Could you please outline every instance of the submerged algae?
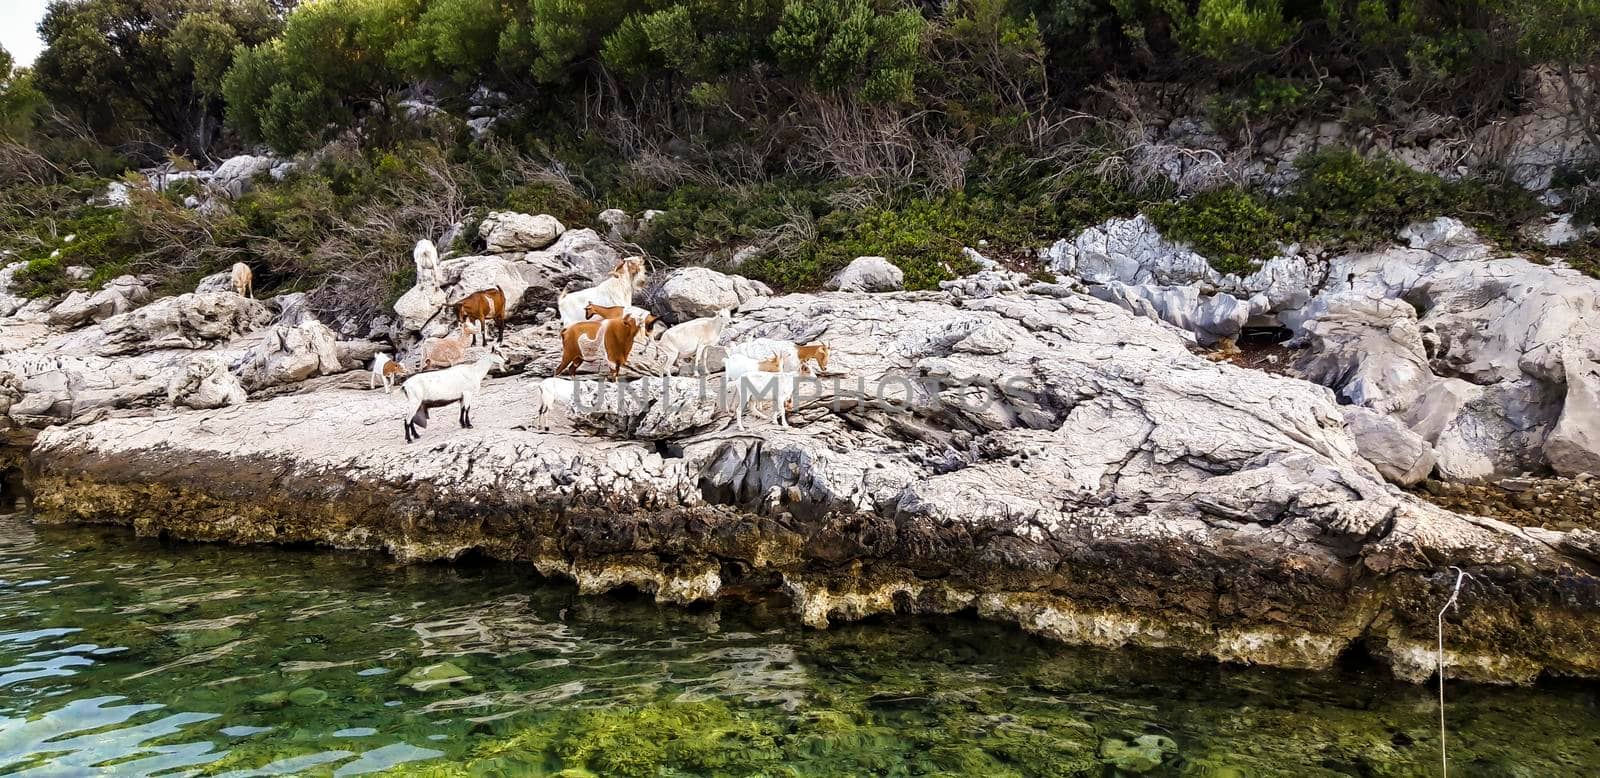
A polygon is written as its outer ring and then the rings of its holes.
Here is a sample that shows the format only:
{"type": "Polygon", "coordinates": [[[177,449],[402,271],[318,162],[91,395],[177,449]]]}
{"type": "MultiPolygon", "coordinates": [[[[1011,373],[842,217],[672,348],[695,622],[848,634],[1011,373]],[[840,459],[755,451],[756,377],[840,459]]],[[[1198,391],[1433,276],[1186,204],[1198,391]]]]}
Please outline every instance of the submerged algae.
{"type": "MultiPolygon", "coordinates": [[[[801,628],[783,604],[721,605],[689,611],[616,596],[585,597],[513,565],[401,566],[376,555],[166,544],[113,530],[40,528],[0,519],[0,772],[151,774],[187,768],[209,776],[270,771],[317,776],[373,770],[396,775],[931,775],[1058,776],[1148,769],[1147,775],[1413,775],[1435,769],[1438,743],[1434,693],[1350,664],[1324,674],[1232,667],[1143,651],[1095,651],[1052,644],[994,624],[959,617],[848,624],[823,633],[801,628]],[[418,667],[452,682],[413,689],[418,667]]],[[[1459,684],[1449,686],[1452,760],[1466,774],[1575,775],[1600,760],[1600,700],[1592,683],[1508,689],[1459,684]]]]}

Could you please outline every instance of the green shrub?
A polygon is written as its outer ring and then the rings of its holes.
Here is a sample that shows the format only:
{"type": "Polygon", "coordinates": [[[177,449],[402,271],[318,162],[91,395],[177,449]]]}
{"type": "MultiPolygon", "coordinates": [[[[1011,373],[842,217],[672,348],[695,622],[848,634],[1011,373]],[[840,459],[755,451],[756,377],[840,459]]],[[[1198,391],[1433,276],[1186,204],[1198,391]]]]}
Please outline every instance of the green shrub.
{"type": "Polygon", "coordinates": [[[1283,216],[1263,197],[1236,187],[1227,187],[1195,195],[1182,201],[1154,204],[1145,212],[1166,237],[1187,243],[1197,252],[1209,259],[1212,266],[1220,272],[1243,274],[1249,273],[1262,261],[1275,255],[1280,242],[1294,239],[1297,232],[1296,225],[1285,222],[1283,216]]]}
{"type": "Polygon", "coordinates": [[[20,255],[29,264],[16,277],[17,287],[25,296],[32,297],[61,294],[81,283],[65,276],[65,269],[70,266],[85,266],[95,271],[92,281],[103,282],[127,271],[128,261],[136,246],[124,220],[124,212],[117,208],[84,207],[54,226],[53,234],[40,234],[35,246],[20,255]]]}

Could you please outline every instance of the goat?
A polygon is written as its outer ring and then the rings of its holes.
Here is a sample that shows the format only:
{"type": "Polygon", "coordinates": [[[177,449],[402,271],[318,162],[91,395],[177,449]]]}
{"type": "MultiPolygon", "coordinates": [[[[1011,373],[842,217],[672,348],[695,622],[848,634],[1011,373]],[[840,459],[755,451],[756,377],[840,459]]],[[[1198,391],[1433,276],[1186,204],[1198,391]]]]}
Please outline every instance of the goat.
{"type": "Polygon", "coordinates": [[[457,322],[463,324],[469,320],[475,319],[478,323],[478,329],[483,333],[483,345],[488,346],[488,332],[485,327],[488,320],[495,321],[497,332],[497,343],[503,343],[506,313],[506,300],[504,292],[498,287],[474,292],[456,304],[457,322]]]}
{"type": "Polygon", "coordinates": [[[385,388],[385,394],[391,393],[396,382],[402,379],[405,374],[404,368],[386,353],[380,352],[374,356],[369,383],[369,389],[375,388],[377,382],[381,380],[385,388]]]}
{"type": "Polygon", "coordinates": [[[457,335],[429,339],[422,344],[423,359],[421,365],[423,370],[451,367],[465,360],[467,349],[475,339],[478,329],[471,321],[463,321],[457,335]]]}
{"type": "Polygon", "coordinates": [[[646,309],[636,306],[629,305],[623,306],[607,306],[591,303],[585,306],[584,312],[586,320],[598,318],[603,319],[614,319],[626,316],[636,319],[647,334],[660,322],[659,318],[646,309]]]}
{"type": "Polygon", "coordinates": [[[621,367],[625,365],[639,330],[639,323],[629,316],[616,319],[585,320],[567,327],[562,332],[563,352],[561,362],[554,375],[575,374],[584,359],[585,341],[602,346],[606,363],[610,369],[610,377],[615,381],[619,376],[621,367]]]}
{"type": "Polygon", "coordinates": [[[795,372],[812,375],[811,364],[816,363],[818,373],[825,372],[830,354],[827,344],[814,344],[801,347],[789,341],[760,338],[735,345],[728,352],[733,355],[749,356],[762,365],[760,369],[766,372],[795,372]]]}
{"type": "Polygon", "coordinates": [[[461,428],[471,428],[470,412],[473,400],[480,393],[482,382],[492,368],[506,366],[505,359],[492,351],[485,354],[472,364],[455,366],[441,371],[416,375],[404,382],[401,387],[407,401],[407,410],[403,420],[406,443],[421,438],[417,428],[426,428],[429,409],[459,402],[461,406],[459,420],[461,428]]]}
{"type": "Polygon", "coordinates": [[[571,413],[577,402],[579,388],[587,381],[552,377],[544,379],[538,384],[539,398],[535,409],[534,420],[542,424],[543,430],[547,431],[551,428],[545,420],[546,414],[559,404],[566,407],[569,420],[571,413]]]}
{"type": "Polygon", "coordinates": [[[736,424],[738,429],[744,430],[743,415],[750,401],[770,394],[774,409],[772,421],[780,426],[788,427],[787,412],[791,407],[799,373],[790,371],[780,372],[757,371],[744,372],[736,379],[735,400],[736,424]]]}
{"type": "Polygon", "coordinates": [[[432,241],[425,238],[418,241],[414,248],[413,255],[416,266],[416,280],[418,284],[426,283],[429,288],[437,288],[440,284],[438,261],[438,252],[432,241]]]}
{"type": "Polygon", "coordinates": [[[670,375],[680,356],[684,354],[692,354],[694,367],[697,374],[702,372],[705,349],[718,341],[731,320],[731,309],[724,309],[714,316],[700,318],[676,325],[667,330],[657,341],[657,347],[663,357],[662,368],[663,375],[670,375]]]}
{"type": "Polygon", "coordinates": [[[558,308],[562,326],[567,327],[586,320],[585,309],[591,303],[606,306],[632,306],[634,293],[644,287],[646,273],[642,257],[631,257],[620,262],[613,270],[608,278],[593,287],[561,295],[558,299],[558,308]]]}
{"type": "Polygon", "coordinates": [[[232,267],[230,273],[230,280],[233,291],[240,296],[253,298],[253,273],[250,267],[242,262],[237,262],[232,267]]]}

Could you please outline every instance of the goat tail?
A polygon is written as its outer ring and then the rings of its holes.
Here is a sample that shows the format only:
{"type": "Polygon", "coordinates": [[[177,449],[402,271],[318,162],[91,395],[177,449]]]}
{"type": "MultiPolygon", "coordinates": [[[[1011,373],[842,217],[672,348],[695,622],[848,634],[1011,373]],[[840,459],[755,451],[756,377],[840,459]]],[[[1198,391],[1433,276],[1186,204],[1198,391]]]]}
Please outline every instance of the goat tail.
{"type": "Polygon", "coordinates": [[[428,421],[428,407],[422,406],[412,415],[411,422],[414,427],[426,429],[428,421]]]}

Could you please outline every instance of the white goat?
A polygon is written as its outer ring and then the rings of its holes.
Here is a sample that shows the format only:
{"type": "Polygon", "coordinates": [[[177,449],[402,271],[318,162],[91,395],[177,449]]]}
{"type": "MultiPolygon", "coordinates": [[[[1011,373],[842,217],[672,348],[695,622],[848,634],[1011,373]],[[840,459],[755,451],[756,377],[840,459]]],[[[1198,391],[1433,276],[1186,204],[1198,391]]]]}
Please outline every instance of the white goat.
{"type": "Polygon", "coordinates": [[[759,338],[734,345],[729,350],[730,354],[748,356],[767,364],[763,369],[769,372],[797,372],[805,374],[826,372],[829,350],[825,343],[800,346],[790,341],[766,338],[759,338]]]}
{"type": "Polygon", "coordinates": [[[597,381],[560,378],[551,377],[541,380],[538,387],[539,395],[535,410],[534,419],[541,424],[544,431],[551,429],[545,418],[547,414],[559,405],[565,407],[569,422],[572,410],[577,406],[579,388],[587,384],[595,385],[597,393],[594,400],[598,401],[598,392],[604,392],[604,385],[597,381]]]}
{"type": "Polygon", "coordinates": [[[395,383],[406,371],[386,353],[379,352],[374,356],[369,383],[369,389],[373,389],[380,380],[384,384],[386,394],[391,393],[395,383]]]}
{"type": "Polygon", "coordinates": [[[662,375],[670,375],[680,357],[685,354],[693,354],[693,364],[697,374],[702,371],[705,350],[718,341],[731,320],[731,309],[724,309],[713,316],[696,319],[679,324],[669,329],[656,341],[658,350],[662,356],[662,375]]]}
{"type": "Polygon", "coordinates": [[[642,289],[645,283],[645,270],[642,258],[632,257],[619,263],[608,278],[593,287],[561,295],[558,300],[558,308],[563,329],[587,319],[585,308],[591,304],[602,306],[632,306],[635,292],[642,289]]]}
{"type": "Polygon", "coordinates": [[[772,402],[774,409],[772,421],[780,426],[788,427],[787,412],[796,390],[796,383],[799,376],[798,372],[766,372],[758,370],[741,374],[736,381],[736,424],[738,429],[744,430],[743,416],[748,404],[753,400],[765,398],[772,402]]]}
{"type": "Polygon", "coordinates": [[[457,402],[461,404],[459,420],[461,428],[471,428],[470,413],[473,400],[480,392],[482,382],[492,368],[499,367],[504,368],[506,363],[503,357],[491,351],[485,354],[472,364],[455,366],[444,370],[414,376],[401,385],[407,401],[407,411],[403,418],[405,437],[407,443],[420,438],[417,428],[426,428],[429,409],[457,402]]]}
{"type": "Polygon", "coordinates": [[[434,243],[428,239],[424,238],[415,245],[413,255],[416,267],[416,280],[418,284],[426,283],[429,288],[437,288],[440,284],[438,261],[438,253],[434,243]]]}

